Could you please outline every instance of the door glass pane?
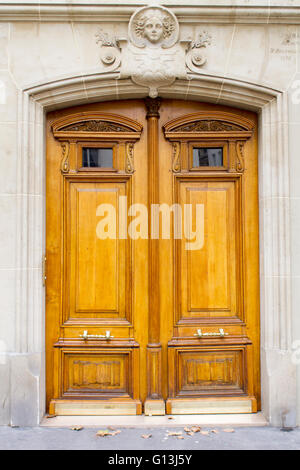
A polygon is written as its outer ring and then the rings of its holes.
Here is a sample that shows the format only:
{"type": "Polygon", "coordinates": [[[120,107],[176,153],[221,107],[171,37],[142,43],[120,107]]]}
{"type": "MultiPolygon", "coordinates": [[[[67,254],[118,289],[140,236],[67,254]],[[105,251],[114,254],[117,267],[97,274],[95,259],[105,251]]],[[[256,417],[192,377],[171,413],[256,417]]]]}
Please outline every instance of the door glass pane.
{"type": "Polygon", "coordinates": [[[208,166],[216,167],[219,166],[223,166],[223,148],[217,148],[193,147],[193,167],[208,166]]]}
{"type": "Polygon", "coordinates": [[[113,168],[113,148],[83,148],[83,154],[82,159],[83,163],[83,167],[96,167],[113,168]]]}

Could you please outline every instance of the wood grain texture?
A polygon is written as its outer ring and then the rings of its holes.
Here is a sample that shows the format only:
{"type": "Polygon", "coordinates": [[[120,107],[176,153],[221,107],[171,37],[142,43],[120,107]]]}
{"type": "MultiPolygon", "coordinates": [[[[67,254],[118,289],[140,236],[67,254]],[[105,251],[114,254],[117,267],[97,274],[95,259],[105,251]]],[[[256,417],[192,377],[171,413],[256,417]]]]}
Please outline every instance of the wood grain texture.
{"type": "Polygon", "coordinates": [[[148,230],[149,238],[148,242],[149,250],[149,313],[148,334],[147,357],[147,394],[146,409],[152,415],[151,400],[155,401],[154,405],[157,410],[157,400],[161,400],[161,414],[165,414],[162,396],[162,387],[161,354],[162,350],[160,340],[160,297],[159,274],[159,239],[152,239],[151,207],[155,204],[159,204],[159,110],[161,103],[161,98],[154,99],[148,98],[145,100],[146,108],[148,149],[148,230]]]}
{"type": "MultiPolygon", "coordinates": [[[[165,293],[161,305],[161,321],[169,326],[172,322],[172,331],[162,332],[162,345],[168,344],[168,362],[163,356],[163,364],[168,364],[168,389],[167,412],[185,413],[210,410],[202,401],[216,395],[225,402],[219,406],[222,413],[234,409],[235,404],[226,401],[226,397],[240,395],[235,399],[244,403],[236,407],[243,412],[256,411],[260,406],[259,353],[259,292],[257,174],[257,122],[255,114],[212,105],[186,102],[179,104],[173,100],[161,108],[161,119],[164,119],[162,133],[166,140],[160,139],[160,152],[165,155],[169,154],[168,163],[162,162],[160,166],[161,200],[169,204],[192,204],[194,211],[197,203],[204,206],[204,243],[200,250],[186,252],[184,240],[165,241],[160,245],[161,271],[161,296],[163,288],[165,293]],[[193,147],[223,147],[223,165],[219,167],[193,167],[193,147]],[[218,333],[221,327],[228,336],[210,337],[204,335],[218,333]],[[194,402],[187,402],[189,393],[193,395],[194,402]],[[172,265],[171,274],[163,268],[172,265]],[[204,336],[197,338],[198,328],[204,336]],[[173,189],[172,195],[168,189],[172,183],[173,189]],[[174,143],[179,152],[174,153],[174,143]],[[174,154],[176,158],[174,172],[174,154]]],[[[214,401],[211,409],[218,410],[214,401]]]]}
{"type": "MultiPolygon", "coordinates": [[[[146,141],[142,134],[145,120],[143,103],[137,102],[133,109],[129,103],[111,103],[108,114],[106,104],[94,105],[49,113],[47,124],[47,254],[48,258],[47,309],[47,402],[51,412],[68,413],[69,408],[65,403],[65,399],[71,404],[86,398],[110,403],[112,414],[116,414],[119,406],[120,414],[141,413],[141,397],[145,396],[146,390],[140,391],[140,385],[146,382],[146,347],[147,335],[137,314],[147,318],[148,310],[143,303],[147,292],[147,275],[144,271],[148,259],[147,246],[138,240],[133,244],[130,237],[118,237],[121,224],[119,206],[120,197],[126,197],[128,206],[135,202],[133,194],[137,197],[137,202],[147,204],[147,194],[142,183],[148,172],[141,160],[146,153],[146,141]],[[82,147],[101,147],[113,149],[113,168],[84,168],[82,162],[82,147]],[[115,210],[116,238],[100,239],[97,232],[99,223],[105,214],[97,213],[101,204],[111,205],[115,210]],[[104,335],[108,329],[112,335],[110,340],[84,340],[81,336],[85,329],[89,335],[104,335]],[[143,365],[144,379],[140,375],[140,360],[143,365]],[[134,285],[142,289],[135,296],[134,285]],[[140,355],[140,345],[143,351],[140,355]]],[[[93,404],[92,412],[106,413],[108,408],[93,404]]],[[[125,213],[126,227],[130,221],[125,213]]],[[[85,405],[87,415],[92,411],[85,405]]]]}
{"type": "MultiPolygon", "coordinates": [[[[257,116],[251,112],[204,103],[165,99],[160,102],[136,100],[92,104],[52,112],[47,115],[47,172],[46,217],[47,231],[46,336],[47,358],[47,401],[49,412],[61,414],[141,414],[143,403],[147,414],[163,414],[166,405],[168,413],[237,412],[254,412],[260,408],[258,208],[257,167],[257,116]],[[127,196],[128,206],[132,203],[145,204],[150,210],[151,204],[202,204],[204,208],[204,244],[200,250],[185,251],[186,238],[174,241],[174,229],[171,227],[171,239],[136,239],[98,240],[95,230],[101,217],[96,215],[98,204],[109,203],[117,208],[120,195],[127,196]],[[82,150],[84,146],[113,148],[113,168],[82,168],[82,150]],[[192,147],[223,147],[223,167],[193,167],[192,147]],[[113,337],[109,340],[85,339],[80,337],[85,329],[91,335],[104,335],[108,329],[113,337]],[[218,332],[221,327],[228,334],[224,337],[195,336],[199,327],[203,334],[218,332]]],[[[149,209],[148,230],[151,230],[151,213],[149,209]]],[[[115,224],[119,224],[118,210],[115,224]]],[[[133,219],[128,216],[127,224],[133,219]]]]}

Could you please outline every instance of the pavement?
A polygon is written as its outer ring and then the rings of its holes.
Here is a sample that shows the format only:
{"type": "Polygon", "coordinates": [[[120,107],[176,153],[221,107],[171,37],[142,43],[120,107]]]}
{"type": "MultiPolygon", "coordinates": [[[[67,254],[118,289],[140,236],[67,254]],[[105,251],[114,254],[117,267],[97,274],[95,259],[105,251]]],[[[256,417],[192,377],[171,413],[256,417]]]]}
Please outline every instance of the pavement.
{"type": "Polygon", "coordinates": [[[292,430],[285,430],[268,426],[252,427],[245,426],[237,427],[200,427],[194,426],[158,427],[123,427],[111,426],[106,428],[102,427],[83,427],[77,426],[59,428],[49,427],[32,427],[28,428],[0,426],[0,450],[104,450],[111,451],[114,457],[119,450],[167,450],[171,451],[200,450],[300,450],[300,427],[292,430]]]}

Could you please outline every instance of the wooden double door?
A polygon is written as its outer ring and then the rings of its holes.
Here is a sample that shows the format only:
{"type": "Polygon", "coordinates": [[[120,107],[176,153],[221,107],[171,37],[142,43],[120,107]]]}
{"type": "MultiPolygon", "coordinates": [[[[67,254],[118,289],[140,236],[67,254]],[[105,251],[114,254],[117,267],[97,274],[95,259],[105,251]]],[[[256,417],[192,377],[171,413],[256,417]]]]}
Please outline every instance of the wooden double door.
{"type": "Polygon", "coordinates": [[[254,113],[205,103],[149,98],[149,99],[99,103],[52,112],[47,115],[47,170],[46,315],[47,371],[47,401],[49,414],[80,414],[172,414],[255,412],[260,406],[258,228],[257,163],[257,119],[254,113]]]}

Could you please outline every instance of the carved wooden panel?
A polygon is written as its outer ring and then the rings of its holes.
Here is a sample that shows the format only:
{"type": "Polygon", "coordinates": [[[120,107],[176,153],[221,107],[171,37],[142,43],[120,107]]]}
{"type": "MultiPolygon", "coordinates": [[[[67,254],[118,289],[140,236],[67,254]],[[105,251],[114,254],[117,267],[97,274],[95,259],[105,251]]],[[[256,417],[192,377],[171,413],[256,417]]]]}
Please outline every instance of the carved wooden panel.
{"type": "Polygon", "coordinates": [[[211,396],[218,395],[242,395],[246,393],[246,360],[244,346],[233,348],[229,346],[225,348],[220,346],[213,349],[203,348],[184,348],[176,350],[174,354],[176,377],[175,396],[182,397],[194,396],[197,397],[207,395],[211,396]]]}
{"type": "Polygon", "coordinates": [[[109,348],[107,350],[95,351],[84,350],[76,352],[65,352],[63,356],[63,377],[64,375],[63,392],[64,395],[80,395],[84,396],[89,395],[117,397],[115,396],[132,397],[132,355],[131,351],[120,351],[109,348]]]}
{"type": "MultiPolygon", "coordinates": [[[[177,187],[177,201],[182,207],[182,211],[186,210],[184,205],[190,204],[195,216],[197,204],[199,209],[197,216],[199,222],[198,227],[198,245],[196,236],[191,241],[185,232],[182,240],[175,241],[176,247],[176,284],[175,288],[176,296],[176,313],[177,321],[203,320],[209,318],[242,317],[242,298],[241,269],[242,253],[240,240],[241,230],[241,223],[239,215],[239,185],[238,180],[217,180],[178,178],[177,187]]],[[[197,231],[195,225],[193,230],[197,231]]]]}
{"type": "Polygon", "coordinates": [[[215,120],[198,120],[200,121],[195,121],[178,127],[172,130],[175,132],[210,132],[231,131],[244,131],[245,129],[238,125],[223,121],[215,120]]]}
{"type": "Polygon", "coordinates": [[[129,132],[131,129],[125,126],[118,124],[112,123],[107,121],[95,120],[90,120],[88,121],[84,121],[79,123],[68,125],[60,129],[60,131],[74,131],[95,132],[129,132]]]}
{"type": "Polygon", "coordinates": [[[52,131],[55,137],[60,138],[69,134],[74,134],[74,132],[79,134],[87,132],[90,133],[131,133],[134,140],[139,139],[143,126],[137,121],[132,119],[128,116],[120,115],[121,114],[108,113],[105,111],[94,111],[92,112],[85,112],[73,113],[55,120],[52,124],[52,131]]]}
{"type": "Polygon", "coordinates": [[[73,387],[96,387],[101,389],[106,387],[115,388],[120,387],[120,382],[121,364],[120,360],[110,360],[110,358],[106,358],[100,362],[100,358],[97,362],[84,360],[74,360],[73,365],[72,377],[73,387]]]}
{"type": "Polygon", "coordinates": [[[66,273],[65,282],[65,319],[74,319],[78,318],[91,319],[108,319],[112,320],[123,319],[130,321],[131,311],[131,297],[129,288],[131,272],[131,240],[120,239],[117,235],[119,228],[119,197],[129,196],[129,185],[128,180],[102,180],[91,182],[81,180],[67,183],[66,212],[65,262],[66,273]],[[105,238],[101,239],[101,231],[105,238]],[[109,213],[112,218],[108,219],[109,213]]]}
{"type": "Polygon", "coordinates": [[[245,137],[251,137],[254,126],[253,121],[241,115],[234,113],[215,110],[204,110],[194,113],[182,115],[165,123],[163,127],[167,138],[172,138],[172,133],[183,133],[181,134],[191,133],[206,132],[238,134],[244,134],[245,137]]]}

